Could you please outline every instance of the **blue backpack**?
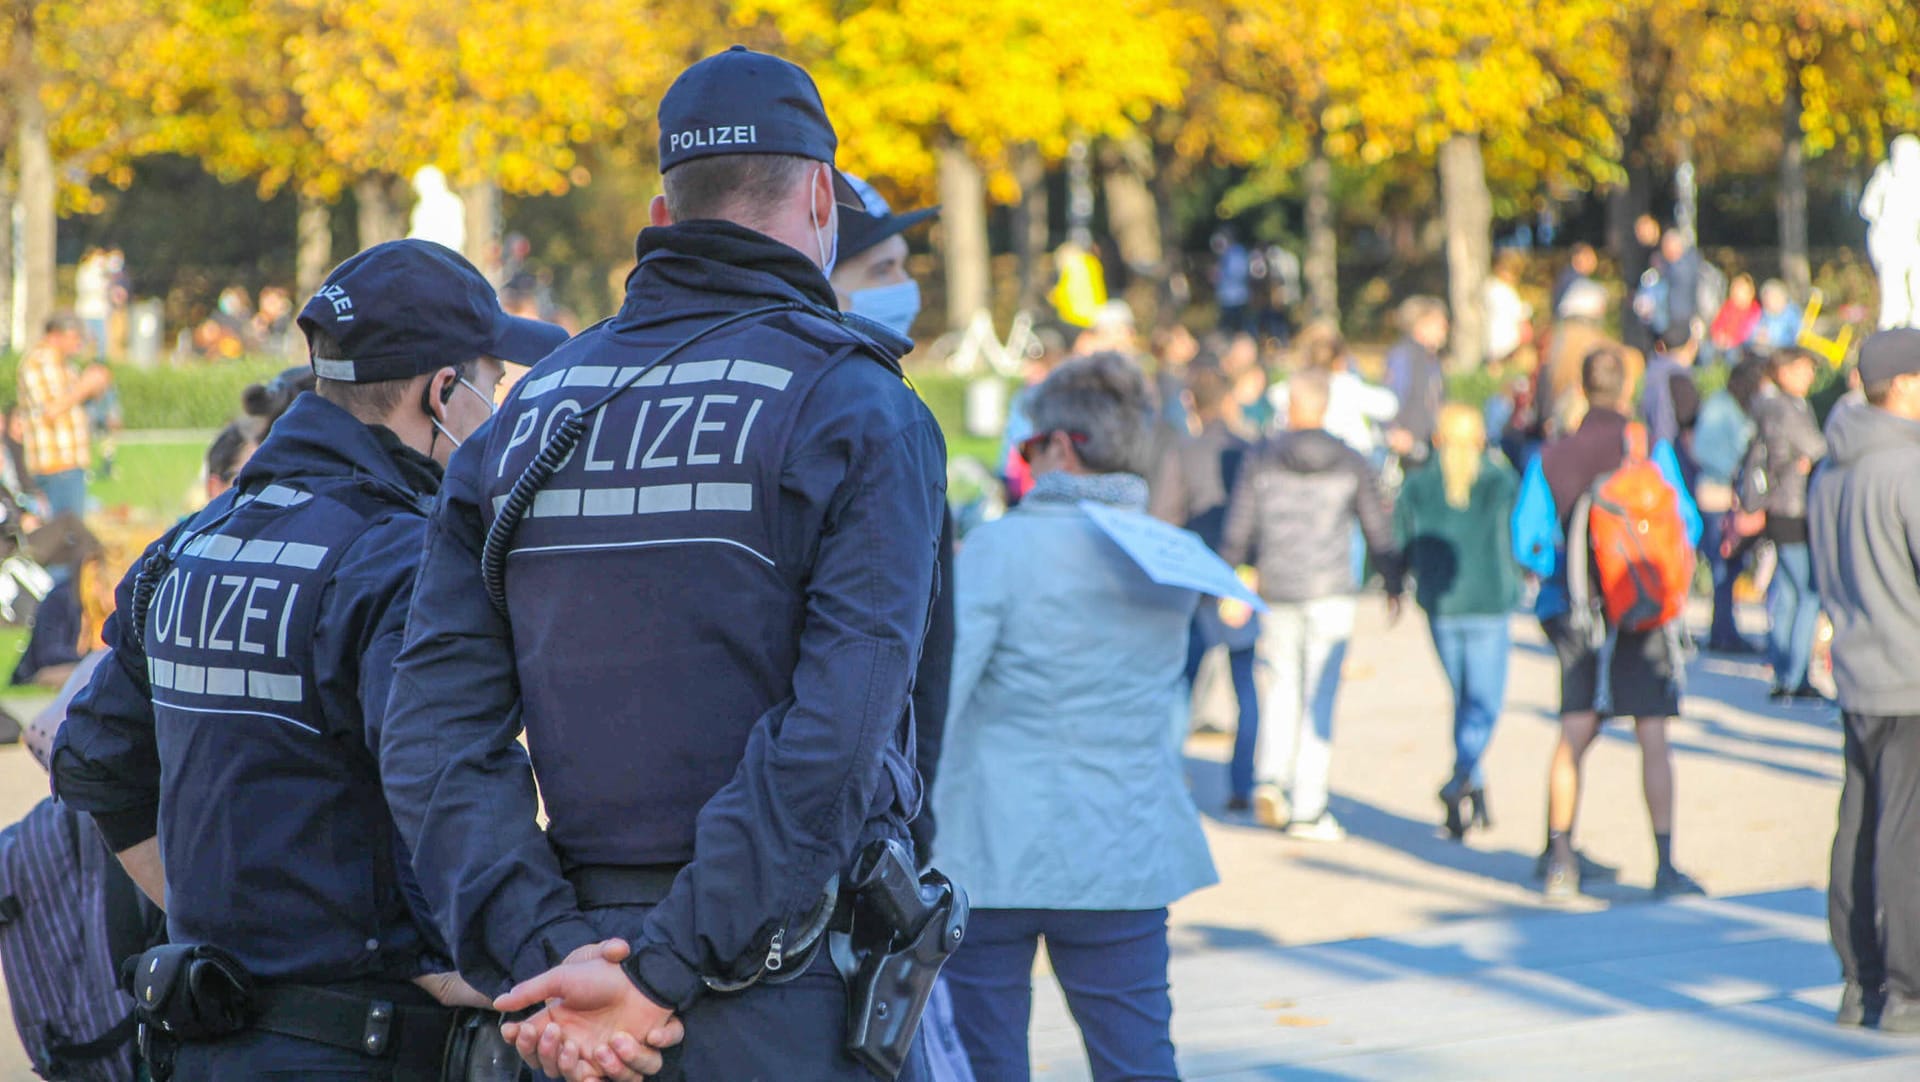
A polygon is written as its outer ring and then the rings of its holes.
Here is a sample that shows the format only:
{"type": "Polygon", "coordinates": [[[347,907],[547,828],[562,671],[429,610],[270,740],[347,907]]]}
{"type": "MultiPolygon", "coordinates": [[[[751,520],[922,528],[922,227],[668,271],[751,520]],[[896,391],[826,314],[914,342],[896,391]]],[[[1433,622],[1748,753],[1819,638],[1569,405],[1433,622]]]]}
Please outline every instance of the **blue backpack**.
{"type": "Polygon", "coordinates": [[[77,1082],[131,1082],[135,1079],[136,1025],[133,999],[121,989],[118,970],[123,953],[140,951],[158,923],[158,911],[145,902],[99,836],[90,818],[48,797],[16,824],[0,832],[0,956],[16,1028],[36,1073],[44,1079],[77,1082]]]}

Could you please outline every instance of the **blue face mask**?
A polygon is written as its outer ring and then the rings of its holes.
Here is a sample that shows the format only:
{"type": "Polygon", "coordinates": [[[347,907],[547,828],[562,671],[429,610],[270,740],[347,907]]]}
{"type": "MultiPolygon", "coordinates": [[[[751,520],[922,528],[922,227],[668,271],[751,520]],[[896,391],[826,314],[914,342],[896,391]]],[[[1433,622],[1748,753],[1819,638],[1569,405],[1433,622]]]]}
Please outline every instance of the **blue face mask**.
{"type": "Polygon", "coordinates": [[[898,284],[855,291],[850,296],[849,311],[887,327],[905,337],[911,337],[911,328],[921,308],[921,296],[917,281],[909,279],[898,284]]]}

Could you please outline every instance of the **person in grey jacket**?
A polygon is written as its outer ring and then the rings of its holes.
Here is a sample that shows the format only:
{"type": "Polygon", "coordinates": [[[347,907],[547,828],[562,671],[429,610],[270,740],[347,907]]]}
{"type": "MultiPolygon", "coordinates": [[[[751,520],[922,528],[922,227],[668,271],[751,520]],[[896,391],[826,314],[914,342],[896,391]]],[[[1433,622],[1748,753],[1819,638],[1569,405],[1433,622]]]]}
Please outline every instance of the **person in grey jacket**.
{"type": "Polygon", "coordinates": [[[1255,564],[1259,593],[1272,609],[1263,618],[1258,652],[1266,664],[1267,696],[1256,759],[1255,817],[1262,823],[1311,840],[1339,840],[1345,833],[1327,809],[1333,714],[1344,656],[1354,626],[1356,581],[1349,547],[1356,520],[1386,581],[1390,610],[1397,618],[1402,590],[1402,563],[1394,544],[1390,509],[1371,467],[1362,457],[1323,429],[1330,383],[1324,370],[1303,370],[1290,379],[1289,431],[1276,435],[1248,454],[1230,499],[1221,554],[1232,565],[1255,564]]]}
{"type": "Polygon", "coordinates": [[[1740,488],[1742,507],[1749,517],[1744,534],[1764,515],[1763,535],[1773,543],[1779,563],[1768,592],[1768,655],[1773,668],[1773,697],[1776,702],[1825,698],[1807,681],[1820,609],[1808,549],[1807,482],[1814,466],[1827,455],[1827,443],[1807,398],[1817,377],[1817,359],[1804,349],[1792,348],[1775,353],[1769,360],[1770,387],[1764,389],[1753,408],[1756,431],[1740,488]]]}
{"type": "Polygon", "coordinates": [[[1838,696],[1843,713],[1845,770],[1829,885],[1829,925],[1846,983],[1837,1020],[1842,1025],[1875,1024],[1885,1031],[1920,1035],[1920,848],[1913,843],[1920,826],[1920,651],[1920,437],[1920,330],[1902,329],[1877,333],[1860,348],[1859,371],[1870,408],[1854,411],[1833,429],[1831,455],[1813,479],[1809,518],[1815,577],[1835,632],[1832,649],[1838,696]]]}

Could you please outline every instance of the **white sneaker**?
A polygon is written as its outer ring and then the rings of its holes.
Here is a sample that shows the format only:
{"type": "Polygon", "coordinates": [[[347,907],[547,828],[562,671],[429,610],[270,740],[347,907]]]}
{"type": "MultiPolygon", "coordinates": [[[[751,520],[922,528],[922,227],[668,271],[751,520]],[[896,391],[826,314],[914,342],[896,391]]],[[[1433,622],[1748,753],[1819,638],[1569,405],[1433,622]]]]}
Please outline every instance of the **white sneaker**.
{"type": "Polygon", "coordinates": [[[1346,839],[1346,832],[1330,812],[1323,812],[1317,817],[1310,820],[1296,820],[1287,824],[1285,831],[1291,837],[1303,840],[1327,842],[1336,842],[1346,839]]]}
{"type": "Polygon", "coordinates": [[[1259,825],[1276,830],[1285,828],[1289,823],[1291,812],[1288,801],[1278,786],[1268,782],[1256,787],[1252,800],[1253,817],[1259,825]]]}

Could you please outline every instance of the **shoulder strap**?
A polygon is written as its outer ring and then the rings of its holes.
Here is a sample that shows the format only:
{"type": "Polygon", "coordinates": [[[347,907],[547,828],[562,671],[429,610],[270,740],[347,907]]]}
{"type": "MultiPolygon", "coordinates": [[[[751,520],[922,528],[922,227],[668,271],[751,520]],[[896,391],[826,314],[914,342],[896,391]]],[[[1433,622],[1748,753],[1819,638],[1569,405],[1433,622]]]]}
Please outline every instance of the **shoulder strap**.
{"type": "Polygon", "coordinates": [[[1647,429],[1643,423],[1631,422],[1626,427],[1623,439],[1627,463],[1643,462],[1650,457],[1647,429]]]}

